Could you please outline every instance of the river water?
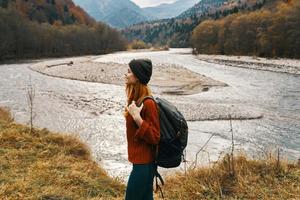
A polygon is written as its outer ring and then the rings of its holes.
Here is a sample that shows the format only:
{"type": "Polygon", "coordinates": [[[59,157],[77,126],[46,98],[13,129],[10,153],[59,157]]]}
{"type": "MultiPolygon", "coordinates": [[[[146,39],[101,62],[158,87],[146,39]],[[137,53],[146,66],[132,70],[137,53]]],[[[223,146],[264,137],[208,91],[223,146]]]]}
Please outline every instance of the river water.
{"type": "MultiPolygon", "coordinates": [[[[29,122],[29,113],[27,95],[28,89],[31,85],[35,92],[34,103],[34,126],[75,135],[89,145],[94,159],[106,169],[110,175],[126,179],[131,168],[130,164],[127,160],[127,155],[124,117],[122,115],[125,97],[124,88],[116,85],[78,81],[47,76],[28,69],[34,62],[19,64],[6,64],[0,65],[0,105],[9,107],[16,121],[25,124],[29,122]]],[[[279,148],[282,156],[292,160],[300,159],[300,77],[296,75],[232,67],[223,65],[209,63],[198,60],[195,56],[190,54],[191,49],[171,49],[170,51],[154,52],[121,52],[97,57],[96,62],[106,62],[127,63],[134,58],[150,58],[154,64],[165,63],[181,65],[193,71],[228,84],[229,87],[213,88],[206,92],[191,95],[173,96],[166,97],[173,101],[188,102],[192,104],[228,105],[252,108],[263,113],[263,118],[254,120],[236,120],[232,121],[235,148],[245,151],[254,157],[261,156],[265,153],[279,148]]],[[[228,120],[221,121],[202,121],[188,122],[189,128],[189,141],[187,149],[187,160],[189,165],[195,161],[198,150],[212,137],[204,148],[198,155],[197,165],[206,164],[217,159],[230,149],[232,135],[230,131],[231,126],[228,120]]],[[[164,170],[165,174],[173,170],[164,170]]],[[[184,169],[184,165],[177,169],[184,169]]]]}

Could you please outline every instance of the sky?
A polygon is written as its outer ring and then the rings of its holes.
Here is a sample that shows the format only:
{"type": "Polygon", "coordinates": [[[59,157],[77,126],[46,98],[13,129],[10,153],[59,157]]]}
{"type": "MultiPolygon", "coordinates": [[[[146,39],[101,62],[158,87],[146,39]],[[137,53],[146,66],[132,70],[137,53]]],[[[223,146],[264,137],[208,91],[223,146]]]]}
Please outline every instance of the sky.
{"type": "Polygon", "coordinates": [[[172,3],[176,1],[177,0],[130,0],[139,6],[142,7],[146,7],[155,6],[159,5],[163,3],[172,3]]]}

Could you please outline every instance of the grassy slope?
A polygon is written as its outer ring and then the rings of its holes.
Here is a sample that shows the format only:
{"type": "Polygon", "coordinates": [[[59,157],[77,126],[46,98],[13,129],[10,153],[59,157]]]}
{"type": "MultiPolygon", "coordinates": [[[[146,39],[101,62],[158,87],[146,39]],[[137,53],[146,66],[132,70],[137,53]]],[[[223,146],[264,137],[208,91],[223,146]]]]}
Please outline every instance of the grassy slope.
{"type": "Polygon", "coordinates": [[[0,110],[0,199],[90,199],[112,199],[123,195],[125,186],[109,177],[91,158],[88,148],[76,138],[69,136],[51,133],[46,130],[34,130],[34,134],[30,134],[30,129],[25,126],[13,123],[7,112],[0,110]]]}
{"type": "Polygon", "coordinates": [[[296,200],[300,199],[300,168],[299,164],[290,164],[281,160],[279,165],[275,159],[265,160],[248,160],[243,156],[239,156],[235,158],[235,176],[229,175],[227,158],[210,168],[202,168],[188,171],[187,175],[181,174],[171,177],[167,180],[167,184],[165,188],[167,196],[171,199],[243,199],[259,199],[270,200],[268,199],[278,200],[291,199],[296,200]],[[178,185],[175,190],[173,185],[178,185]]]}
{"type": "MultiPolygon", "coordinates": [[[[9,113],[0,108],[0,199],[40,199],[57,200],[62,199],[66,200],[71,199],[123,199],[125,186],[118,181],[111,178],[91,159],[90,154],[86,146],[74,137],[51,133],[45,129],[41,130],[35,130],[31,135],[28,127],[14,123],[9,114],[9,113]]],[[[285,199],[300,199],[300,168],[299,164],[289,164],[283,161],[278,164],[275,159],[252,161],[240,156],[235,159],[235,176],[230,176],[228,172],[228,163],[226,158],[212,167],[189,170],[186,175],[180,173],[167,179],[166,184],[163,188],[166,199],[192,200],[205,199],[276,199],[280,200],[285,199]]]]}

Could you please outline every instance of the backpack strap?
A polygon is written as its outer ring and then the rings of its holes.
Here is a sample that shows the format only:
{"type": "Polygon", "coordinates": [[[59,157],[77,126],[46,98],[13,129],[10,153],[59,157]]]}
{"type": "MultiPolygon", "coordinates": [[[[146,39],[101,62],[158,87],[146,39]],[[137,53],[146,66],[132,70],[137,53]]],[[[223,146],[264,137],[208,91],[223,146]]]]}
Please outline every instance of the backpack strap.
{"type": "Polygon", "coordinates": [[[145,96],[142,100],[140,104],[138,106],[140,107],[143,102],[147,99],[152,99],[155,103],[157,108],[158,114],[160,112],[159,107],[154,97],[152,96],[145,96]]]}
{"type": "Polygon", "coordinates": [[[157,164],[155,164],[155,169],[154,173],[155,177],[156,187],[155,193],[158,189],[160,191],[162,198],[163,199],[164,199],[164,195],[162,189],[159,185],[158,180],[159,179],[161,183],[161,185],[164,185],[164,181],[162,177],[159,173],[157,169],[157,164]]]}
{"type": "Polygon", "coordinates": [[[140,104],[137,106],[141,106],[142,103],[147,99],[151,99],[155,102],[156,102],[153,96],[145,96],[142,100],[140,104]]]}
{"type": "MultiPolygon", "coordinates": [[[[164,199],[164,195],[162,189],[159,184],[158,181],[158,179],[161,183],[161,185],[164,185],[164,181],[162,177],[159,173],[157,168],[158,168],[156,161],[157,160],[158,150],[158,145],[154,145],[155,151],[154,150],[155,154],[155,169],[154,173],[156,185],[156,189],[155,191],[159,190],[163,199],[164,199]]],[[[152,99],[156,104],[157,106],[157,104],[153,96],[145,96],[141,102],[139,106],[147,99],[152,99]]],[[[159,113],[159,108],[158,111],[159,113]]],[[[158,109],[158,106],[157,107],[158,109]]]]}

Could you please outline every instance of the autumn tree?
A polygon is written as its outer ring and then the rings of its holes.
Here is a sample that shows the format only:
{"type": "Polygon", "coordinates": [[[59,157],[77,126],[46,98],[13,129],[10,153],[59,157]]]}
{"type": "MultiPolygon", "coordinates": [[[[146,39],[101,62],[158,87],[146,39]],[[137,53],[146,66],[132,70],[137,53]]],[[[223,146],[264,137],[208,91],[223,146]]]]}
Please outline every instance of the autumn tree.
{"type": "Polygon", "coordinates": [[[257,11],[241,14],[234,14],[219,20],[208,20],[203,22],[194,29],[192,36],[192,45],[199,53],[220,54],[249,55],[254,55],[270,57],[283,57],[300,58],[300,1],[292,0],[285,3],[283,2],[276,4],[274,3],[267,8],[257,11]]]}
{"type": "MultiPolygon", "coordinates": [[[[30,20],[19,13],[17,9],[6,9],[0,8],[0,60],[22,58],[54,57],[91,54],[102,54],[126,49],[126,41],[117,30],[111,28],[106,24],[93,22],[92,24],[79,23],[75,23],[68,25],[57,19],[53,24],[44,22],[40,23],[36,20],[30,20]]],[[[51,3],[54,1],[47,1],[51,3]]]]}

